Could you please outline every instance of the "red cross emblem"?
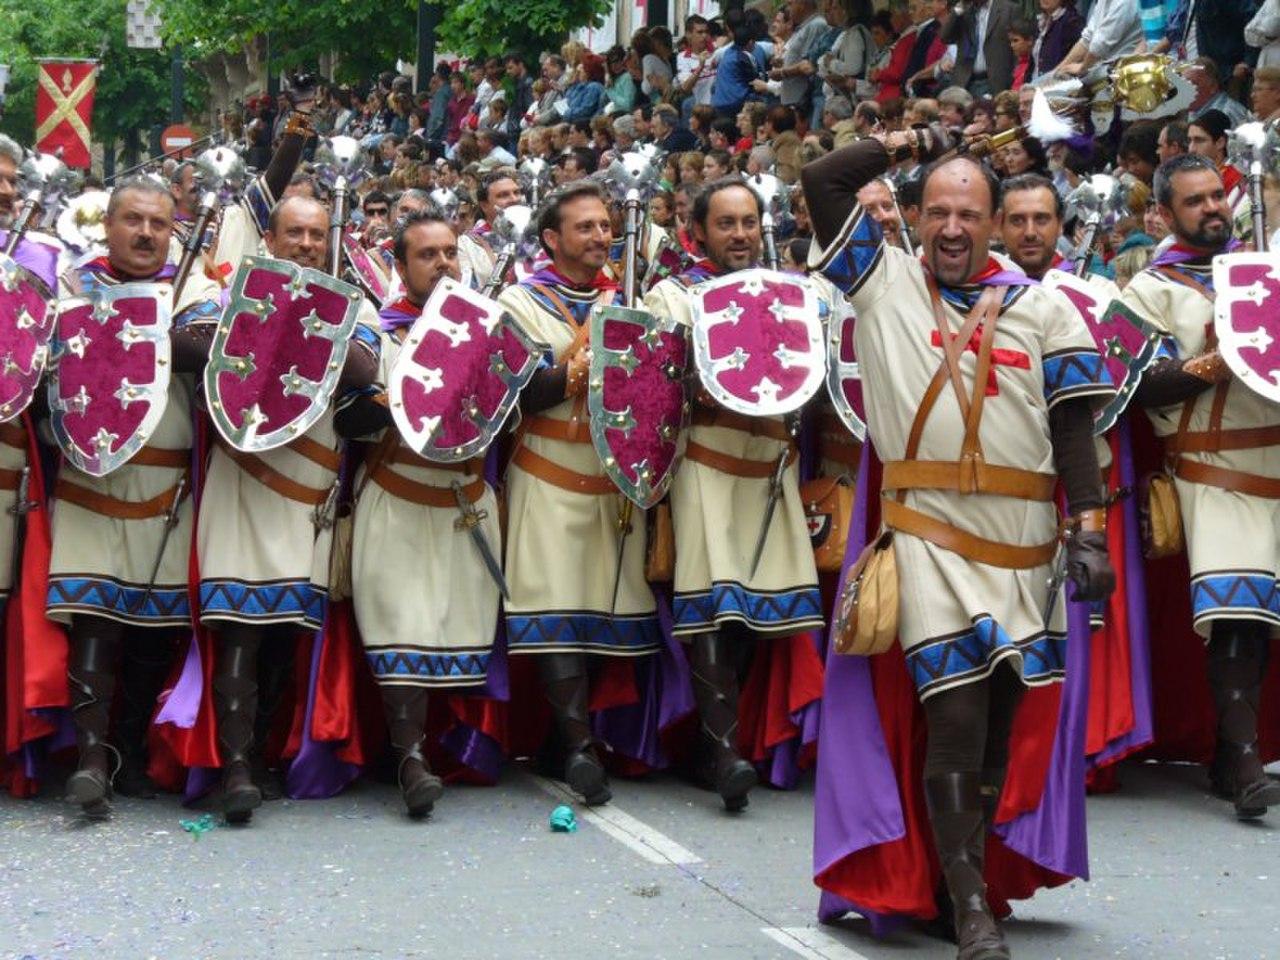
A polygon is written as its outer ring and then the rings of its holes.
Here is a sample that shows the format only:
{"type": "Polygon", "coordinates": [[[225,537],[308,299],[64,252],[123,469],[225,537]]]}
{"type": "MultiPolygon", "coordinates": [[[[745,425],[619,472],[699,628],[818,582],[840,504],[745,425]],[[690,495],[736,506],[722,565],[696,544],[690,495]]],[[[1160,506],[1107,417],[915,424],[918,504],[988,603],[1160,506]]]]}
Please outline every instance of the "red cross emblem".
{"type": "MultiPolygon", "coordinates": [[[[1030,370],[1030,356],[1024,352],[1010,349],[993,347],[991,354],[991,364],[988,374],[988,379],[985,396],[997,396],[999,392],[997,378],[997,367],[1004,366],[1026,370],[1030,370]]],[[[972,334],[965,348],[968,352],[978,353],[982,336],[983,328],[980,324],[972,334]]],[[[938,329],[931,332],[931,346],[942,348],[942,341],[938,329]]],[[[952,333],[951,340],[956,340],[956,334],[952,333]]]]}

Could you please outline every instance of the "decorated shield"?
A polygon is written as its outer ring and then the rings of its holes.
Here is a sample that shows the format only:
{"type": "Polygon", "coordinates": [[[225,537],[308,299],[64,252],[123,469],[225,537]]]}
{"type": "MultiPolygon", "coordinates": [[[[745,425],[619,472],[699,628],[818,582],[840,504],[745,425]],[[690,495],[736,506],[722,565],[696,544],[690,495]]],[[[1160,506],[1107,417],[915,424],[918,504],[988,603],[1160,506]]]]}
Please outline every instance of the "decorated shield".
{"type": "Polygon", "coordinates": [[[821,386],[826,370],[826,357],[817,291],[812,283],[803,277],[755,267],[713,279],[694,287],[692,300],[695,361],[703,386],[721,406],[749,416],[773,416],[793,411],[803,405],[821,386]]]}
{"type": "Polygon", "coordinates": [[[64,455],[73,465],[92,476],[105,476],[129,460],[144,446],[165,412],[170,378],[170,351],[171,291],[167,285],[148,283],[130,283],[96,289],[91,295],[61,300],[54,320],[48,393],[52,430],[64,455]]]}
{"type": "Polygon", "coordinates": [[[1094,432],[1100,435],[1112,426],[1131,400],[1144,372],[1156,359],[1162,335],[1158,329],[1118,301],[1111,300],[1104,291],[1084,279],[1060,270],[1050,270],[1043,279],[1045,285],[1062,293],[1073,305],[1083,320],[1104,359],[1106,372],[1116,392],[1113,398],[1095,414],[1094,432]]]}
{"type": "Polygon", "coordinates": [[[3,367],[0,371],[0,422],[5,422],[19,415],[29,405],[45,367],[48,342],[52,332],[54,313],[49,308],[51,294],[43,282],[6,255],[0,253],[0,355],[3,359],[3,367]]]}
{"type": "Polygon", "coordinates": [[[387,275],[380,262],[352,235],[344,232],[342,239],[345,260],[351,277],[364,293],[368,297],[379,307],[386,302],[390,284],[387,275]]]}
{"type": "Polygon", "coordinates": [[[391,373],[388,389],[389,406],[398,429],[411,448],[429,460],[450,464],[482,454],[500,430],[547,348],[528,337],[492,300],[447,277],[441,279],[405,339],[391,373]]]}
{"type": "Polygon", "coordinates": [[[846,303],[838,303],[828,324],[828,349],[827,388],[833,406],[840,420],[860,442],[866,439],[866,417],[862,383],[855,348],[854,334],[857,316],[846,303]]]}
{"type": "Polygon", "coordinates": [[[1280,252],[1242,252],[1216,256],[1213,265],[1214,288],[1217,295],[1214,325],[1221,355],[1233,373],[1247,386],[1273,402],[1280,402],[1280,252]]]}
{"type": "Polygon", "coordinates": [[[302,435],[324,413],[336,388],[359,312],[360,292],[320,271],[281,260],[252,256],[244,258],[236,273],[211,348],[203,379],[210,415],[220,434],[236,449],[260,452],[283,445],[302,435]]]}
{"type": "Polygon", "coordinates": [[[688,413],[685,379],[688,362],[688,339],[682,328],[645,311],[615,306],[602,306],[593,311],[590,341],[592,345],[588,401],[591,438],[608,476],[627,497],[643,509],[654,506],[665,495],[675,471],[677,442],[688,413]]]}

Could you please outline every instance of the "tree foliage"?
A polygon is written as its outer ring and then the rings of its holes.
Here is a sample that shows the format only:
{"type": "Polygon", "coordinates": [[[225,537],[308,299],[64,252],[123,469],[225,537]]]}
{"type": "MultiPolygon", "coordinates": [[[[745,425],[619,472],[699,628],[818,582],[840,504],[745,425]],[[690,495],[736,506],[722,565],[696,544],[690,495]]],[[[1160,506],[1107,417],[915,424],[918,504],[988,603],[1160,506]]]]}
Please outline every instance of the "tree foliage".
{"type": "Polygon", "coordinates": [[[441,48],[472,57],[500,55],[511,50],[521,53],[530,64],[536,63],[539,52],[558,47],[572,30],[599,23],[612,6],[612,0],[458,0],[441,5],[444,15],[439,34],[441,48]]]}
{"type": "MultiPolygon", "coordinates": [[[[38,57],[97,58],[100,62],[92,126],[93,138],[102,143],[125,137],[131,131],[144,132],[156,124],[167,125],[170,115],[171,52],[160,50],[134,50],[125,46],[125,4],[119,0],[63,0],[57,3],[33,3],[28,0],[0,0],[0,61],[12,66],[1,129],[21,142],[30,144],[34,134],[34,107],[38,57]]],[[[204,82],[193,70],[185,71],[186,108],[189,114],[199,109],[204,97],[204,82]]]]}

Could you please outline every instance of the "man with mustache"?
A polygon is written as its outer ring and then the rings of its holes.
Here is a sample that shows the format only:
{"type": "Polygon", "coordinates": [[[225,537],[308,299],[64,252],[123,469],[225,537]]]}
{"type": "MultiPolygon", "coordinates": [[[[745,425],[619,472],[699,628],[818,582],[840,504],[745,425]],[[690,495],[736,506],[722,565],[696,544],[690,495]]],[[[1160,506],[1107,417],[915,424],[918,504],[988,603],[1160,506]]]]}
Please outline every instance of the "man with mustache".
{"type": "MultiPolygon", "coordinates": [[[[686,643],[701,722],[701,780],[720,795],[726,810],[739,811],[747,806],[749,790],[758,782],[755,768],[737,753],[739,684],[749,662],[753,638],[783,637],[822,627],[823,620],[813,553],[799,492],[795,442],[783,417],[752,418],[724,409],[704,394],[696,402],[687,434],[685,458],[673,481],[670,496],[676,547],[673,612],[675,634],[686,643]],[[779,457],[787,457],[782,486],[757,570],[750,568],[779,457]]],[[[758,266],[762,253],[761,200],[738,176],[711,182],[697,195],[691,214],[692,230],[706,257],[678,276],[662,281],[645,299],[649,310],[691,328],[693,324],[690,291],[698,282],[758,266]]]]}
{"type": "MultiPolygon", "coordinates": [[[[332,508],[342,454],[330,403],[321,417],[296,439],[283,446],[254,453],[243,452],[218,439],[211,452],[201,498],[196,545],[200,576],[200,620],[213,632],[217,649],[213,686],[223,777],[222,809],[229,823],[247,823],[263,800],[278,795],[278,785],[270,780],[262,750],[283,694],[293,677],[293,652],[298,633],[319,631],[325,616],[332,531],[332,508]]],[[[295,195],[279,202],[269,216],[264,241],[270,256],[324,272],[329,257],[329,212],[319,201],[295,195]]],[[[368,301],[361,299],[359,317],[335,394],[368,386],[377,372],[377,316],[368,301]]]]}
{"type": "Polygon", "coordinates": [[[494,492],[483,479],[483,456],[457,465],[433,463],[417,455],[403,441],[388,409],[386,389],[406,337],[442,277],[460,280],[457,238],[451,226],[437,211],[410,212],[396,227],[394,245],[396,269],[403,283],[403,297],[381,309],[379,372],[372,386],[350,394],[339,403],[334,423],[340,435],[369,441],[364,473],[357,477],[352,562],[352,592],[355,612],[368,659],[381,691],[403,799],[410,817],[423,818],[443,793],[443,782],[429,770],[423,743],[430,692],[464,692],[485,682],[498,615],[499,593],[466,529],[458,527],[459,511],[451,485],[456,481],[484,518],[480,530],[500,557],[499,510],[494,492]]]}
{"type": "Polygon", "coordinates": [[[502,167],[491,172],[484,177],[476,191],[476,198],[482,217],[469,232],[459,237],[459,252],[464,271],[469,272],[478,288],[482,287],[489,279],[495,264],[497,251],[493,249],[493,225],[501,211],[507,207],[525,202],[514,168],[502,167]]]}
{"type": "MultiPolygon", "coordinates": [[[[193,271],[173,308],[169,337],[173,368],[163,415],[133,459],[103,477],[92,477],[64,460],[54,491],[52,542],[47,607],[48,617],[69,626],[68,682],[79,751],[78,768],[68,781],[67,796],[93,818],[107,815],[112,790],[131,796],[155,795],[146,773],[146,731],[180,631],[190,628],[187,581],[192,510],[185,480],[190,465],[195,374],[201,368],[219,311],[217,286],[202,274],[193,271]],[[117,675],[122,658],[121,702],[114,743],[108,734],[117,675]],[[162,518],[175,509],[176,523],[166,541],[162,518]]],[[[175,202],[166,188],[150,177],[138,177],[119,184],[111,194],[105,218],[107,253],[61,275],[58,295],[69,298],[130,282],[170,287],[176,268],[169,258],[175,202]]],[[[113,395],[106,388],[90,402],[109,403],[113,395]]]]}
{"type": "MultiPolygon", "coordinates": [[[[1057,603],[1046,624],[1047,588],[1059,543],[1055,488],[1060,477],[1068,501],[1067,570],[1077,601],[1106,597],[1115,579],[1107,559],[1098,468],[1091,440],[1093,402],[1112,393],[1093,340],[1066,302],[990,255],[990,240],[999,225],[997,181],[980,163],[964,155],[930,164],[922,176],[921,259],[885,244],[879,226],[857,202],[858,190],[897,160],[929,161],[947,149],[948,135],[937,127],[875,136],[811,162],[801,174],[816,237],[809,263],[847,295],[859,318],[855,334],[868,418],[868,434],[884,467],[879,516],[893,534],[898,580],[898,637],[929,731],[922,778],[930,823],[957,934],[960,960],[996,960],[1010,956],[987,902],[984,848],[996,818],[1009,759],[1014,712],[1026,687],[1059,681],[1065,672],[1065,603],[1057,603]]],[[[869,899],[855,873],[833,882],[824,871],[818,881],[853,904],[869,899]]],[[[824,701],[854,695],[828,683],[824,701]]],[[[824,783],[820,765],[820,794],[841,787],[824,783]]],[[[927,885],[911,895],[932,898],[927,885]]],[[[853,808],[840,807],[842,817],[856,817],[853,808]]]]}
{"type": "Polygon", "coordinates": [[[645,578],[645,517],[637,510],[631,518],[632,534],[626,537],[615,604],[614,585],[624,499],[605,474],[591,440],[586,406],[590,353],[590,312],[595,305],[618,303],[619,289],[601,273],[609,254],[611,223],[605,194],[597,184],[583,180],[555,192],[546,199],[537,219],[538,237],[552,264],[504,290],[498,301],[536,341],[549,345],[545,368],[536,372],[521,397],[522,418],[508,475],[508,518],[506,567],[511,596],[504,609],[510,654],[535,656],[565,751],[564,780],[591,805],[606,803],[612,796],[592,731],[588,709],[593,657],[649,657],[660,648],[661,636],[654,596],[645,578]]]}
{"type": "Polygon", "coordinates": [[[1280,803],[1280,785],[1266,776],[1257,743],[1261,687],[1278,621],[1274,600],[1280,568],[1280,534],[1275,521],[1280,491],[1280,407],[1239,382],[1220,356],[1214,332],[1213,256],[1233,249],[1231,209],[1224,181],[1213,160],[1192,154],[1173,157],[1157,170],[1154,186],[1159,211],[1175,242],[1129,283],[1122,300],[1166,333],[1163,358],[1146,373],[1136,395],[1165,444],[1175,478],[1190,568],[1193,626],[1207,642],[1209,682],[1217,712],[1217,747],[1209,778],[1214,791],[1233,802],[1237,817],[1253,820],[1280,803]]]}

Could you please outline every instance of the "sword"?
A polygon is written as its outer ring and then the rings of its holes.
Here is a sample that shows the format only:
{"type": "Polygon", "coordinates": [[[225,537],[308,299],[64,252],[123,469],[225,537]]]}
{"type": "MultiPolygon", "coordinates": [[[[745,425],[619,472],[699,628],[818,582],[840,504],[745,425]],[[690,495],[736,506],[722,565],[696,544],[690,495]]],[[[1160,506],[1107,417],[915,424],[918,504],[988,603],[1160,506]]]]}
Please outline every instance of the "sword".
{"type": "Polygon", "coordinates": [[[611,597],[610,616],[612,617],[616,611],[616,604],[621,582],[624,553],[627,537],[632,529],[633,502],[628,498],[624,497],[618,514],[617,529],[619,533],[615,564],[615,575],[611,597]]]}
{"type": "Polygon", "coordinates": [[[754,579],[760,561],[777,504],[782,495],[783,487],[783,476],[788,465],[789,446],[785,445],[780,452],[770,479],[768,499],[755,545],[750,568],[749,579],[754,579]]]}
{"type": "Polygon", "coordinates": [[[1061,543],[1055,556],[1054,564],[1048,584],[1049,592],[1043,614],[1043,621],[1046,629],[1050,628],[1052,617],[1054,613],[1067,576],[1067,552],[1065,543],[1061,543]]]}
{"type": "Polygon", "coordinates": [[[25,538],[26,514],[39,506],[38,502],[28,499],[30,484],[30,466],[24,466],[21,470],[14,504],[6,511],[13,517],[13,537],[11,561],[11,593],[16,592],[20,574],[23,543],[25,538]]]}
{"type": "Polygon", "coordinates": [[[509,588],[500,565],[493,553],[489,543],[479,525],[487,516],[487,511],[478,510],[465,493],[461,481],[455,480],[450,484],[461,515],[454,522],[455,530],[466,530],[480,553],[483,563],[505,600],[510,600],[509,588]]]}
{"type": "Polygon", "coordinates": [[[185,492],[187,477],[185,472],[177,482],[173,499],[169,509],[164,516],[164,525],[159,544],[151,570],[147,585],[137,605],[131,609],[131,613],[137,614],[144,610],[146,604],[153,592],[165,549],[170,536],[178,521],[179,508],[185,492]]]}

